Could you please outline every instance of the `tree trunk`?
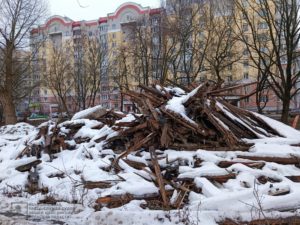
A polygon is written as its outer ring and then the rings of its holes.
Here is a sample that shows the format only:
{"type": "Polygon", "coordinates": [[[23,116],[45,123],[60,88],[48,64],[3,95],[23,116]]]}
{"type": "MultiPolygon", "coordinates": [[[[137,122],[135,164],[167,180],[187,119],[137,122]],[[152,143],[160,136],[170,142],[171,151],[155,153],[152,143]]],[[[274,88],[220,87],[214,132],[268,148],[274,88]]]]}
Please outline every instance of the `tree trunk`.
{"type": "Polygon", "coordinates": [[[15,106],[13,100],[13,98],[9,93],[5,92],[1,94],[0,99],[1,102],[3,106],[3,110],[5,118],[5,124],[13,124],[17,123],[17,119],[16,115],[15,106]]]}
{"type": "Polygon", "coordinates": [[[286,100],[285,98],[282,102],[282,107],[281,122],[282,122],[286,124],[288,124],[289,112],[290,101],[288,97],[286,100]]]}
{"type": "Polygon", "coordinates": [[[120,111],[123,112],[124,108],[123,110],[124,96],[122,93],[122,89],[121,91],[120,96],[120,103],[121,103],[120,107],[120,111]]]}

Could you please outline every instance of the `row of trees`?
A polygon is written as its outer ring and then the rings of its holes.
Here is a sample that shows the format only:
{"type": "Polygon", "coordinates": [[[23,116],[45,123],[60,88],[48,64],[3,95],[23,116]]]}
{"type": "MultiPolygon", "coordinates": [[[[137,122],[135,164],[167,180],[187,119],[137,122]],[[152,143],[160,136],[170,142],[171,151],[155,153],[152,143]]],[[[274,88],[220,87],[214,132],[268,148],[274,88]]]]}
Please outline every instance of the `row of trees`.
{"type": "Polygon", "coordinates": [[[129,78],[124,79],[124,75],[131,75],[140,83],[147,85],[154,79],[158,80],[164,85],[168,79],[172,79],[172,83],[182,83],[188,85],[198,80],[203,74],[207,74],[221,86],[228,75],[240,73],[239,78],[243,73],[242,66],[245,60],[244,56],[247,56],[247,67],[249,64],[249,70],[256,71],[255,77],[257,78],[256,100],[258,111],[262,112],[261,96],[272,90],[282,102],[282,121],[287,123],[288,119],[290,102],[299,91],[296,85],[299,81],[299,69],[297,69],[299,58],[299,5],[297,0],[264,0],[254,1],[250,0],[204,1],[190,1],[170,0],[163,4],[164,11],[158,16],[144,17],[127,25],[128,33],[126,45],[120,48],[119,57],[127,59],[127,66],[122,65],[123,70],[116,74],[120,89],[128,87],[129,78]],[[232,71],[236,67],[241,71],[232,71]]]}
{"type": "Polygon", "coordinates": [[[70,39],[58,45],[56,44],[49,43],[48,56],[44,59],[46,61],[41,69],[41,73],[43,77],[43,86],[51,91],[59,105],[62,111],[69,113],[70,109],[67,102],[71,102],[74,108],[81,110],[94,106],[96,101],[96,98],[100,91],[100,80],[108,74],[108,53],[107,46],[99,41],[99,39],[82,34],[75,39],[70,39]]]}
{"type": "MultiPolygon", "coordinates": [[[[162,4],[164,8],[157,17],[153,16],[148,18],[144,17],[124,26],[128,31],[126,44],[119,47],[117,55],[108,56],[108,48],[97,40],[82,36],[76,41],[63,43],[59,48],[53,46],[50,50],[52,55],[41,69],[45,83],[51,90],[66,111],[68,110],[66,100],[70,96],[76,100],[78,109],[83,109],[95,104],[95,98],[100,86],[101,77],[111,73],[121,90],[129,88],[132,81],[148,85],[155,79],[165,85],[169,78],[174,83],[183,83],[188,85],[198,80],[205,72],[221,86],[228,74],[232,73],[233,65],[243,62],[243,52],[248,52],[250,61],[249,66],[254,68],[257,72],[257,102],[259,107],[259,96],[268,88],[272,90],[283,103],[282,121],[287,122],[290,100],[300,91],[296,88],[300,72],[295,67],[298,61],[299,31],[299,5],[297,0],[246,0],[206,1],[196,0],[190,1],[170,0],[162,4]],[[112,62],[111,57],[115,58],[109,67],[108,62],[112,62]]],[[[0,82],[0,99],[4,112],[6,124],[16,122],[14,103],[28,94],[23,82],[28,78],[28,69],[34,60],[31,53],[24,57],[24,47],[28,46],[28,35],[33,26],[36,26],[47,12],[47,7],[43,0],[1,0],[0,19],[0,82]]]]}
{"type": "Polygon", "coordinates": [[[176,1],[169,1],[167,5],[165,4],[161,7],[167,9],[160,12],[159,16],[145,17],[141,18],[127,25],[124,29],[128,29],[127,40],[127,44],[120,49],[120,56],[124,55],[125,50],[128,64],[135,66],[131,70],[138,81],[143,84],[148,85],[153,79],[157,79],[164,85],[169,77],[176,83],[180,83],[184,78],[184,83],[188,85],[192,83],[198,79],[203,71],[209,71],[220,85],[223,81],[222,73],[231,68],[232,64],[238,61],[242,55],[236,48],[237,39],[233,32],[234,20],[234,14],[231,14],[231,5],[224,5],[220,6],[220,1],[195,1],[192,5],[190,2],[176,1]]]}

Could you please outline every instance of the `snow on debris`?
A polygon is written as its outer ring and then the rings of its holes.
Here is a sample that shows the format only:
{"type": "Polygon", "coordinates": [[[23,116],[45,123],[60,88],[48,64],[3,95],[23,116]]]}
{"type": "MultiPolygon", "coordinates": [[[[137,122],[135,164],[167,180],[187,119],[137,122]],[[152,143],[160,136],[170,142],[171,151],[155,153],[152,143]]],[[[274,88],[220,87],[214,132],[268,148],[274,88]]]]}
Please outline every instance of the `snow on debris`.
{"type": "MultiPolygon", "coordinates": [[[[260,209],[267,216],[273,217],[300,216],[300,132],[267,117],[254,114],[283,136],[269,135],[262,135],[266,130],[262,128],[256,139],[243,139],[253,145],[246,150],[224,148],[224,150],[212,149],[200,149],[192,151],[185,149],[176,150],[169,148],[153,149],[154,153],[145,147],[133,150],[124,157],[118,158],[124,153],[124,149],[118,149],[126,139],[126,144],[139,145],[139,139],[134,139],[137,134],[133,133],[120,139],[116,137],[136,128],[134,126],[143,115],[127,114],[127,115],[112,113],[106,118],[107,111],[100,107],[95,107],[75,114],[72,120],[64,122],[58,125],[52,122],[43,123],[38,129],[25,123],[0,127],[0,170],[4,172],[0,173],[0,215],[9,212],[10,208],[2,206],[2,203],[15,201],[36,204],[53,198],[58,201],[57,205],[70,206],[76,208],[69,217],[61,219],[71,224],[92,224],[105,222],[109,224],[184,224],[184,219],[195,223],[207,225],[216,224],[226,218],[243,221],[259,219],[260,209]],[[159,168],[166,192],[173,208],[169,212],[163,211],[161,191],[158,183],[154,161],[159,168]],[[30,177],[38,172],[38,180],[35,184],[30,177]],[[35,163],[35,167],[23,167],[35,163]],[[47,145],[52,140],[51,148],[47,145]],[[155,162],[153,153],[157,158],[155,162]],[[134,138],[129,140],[130,135],[134,138]]],[[[185,111],[184,102],[196,93],[196,89],[188,94],[175,89],[176,95],[169,99],[166,108],[175,111],[188,120],[194,122],[185,111]]],[[[228,110],[228,116],[251,129],[245,120],[239,119],[228,110]]],[[[214,115],[218,124],[227,130],[231,129],[214,115]]],[[[171,91],[158,85],[155,90],[171,91]]],[[[220,108],[226,113],[226,106],[219,104],[220,108]]],[[[148,119],[141,124],[149,124],[148,119]]]]}
{"type": "Polygon", "coordinates": [[[86,116],[91,114],[100,110],[106,110],[101,106],[94,106],[96,107],[89,108],[76,113],[72,118],[72,120],[83,119],[81,118],[86,118],[86,116]]]}

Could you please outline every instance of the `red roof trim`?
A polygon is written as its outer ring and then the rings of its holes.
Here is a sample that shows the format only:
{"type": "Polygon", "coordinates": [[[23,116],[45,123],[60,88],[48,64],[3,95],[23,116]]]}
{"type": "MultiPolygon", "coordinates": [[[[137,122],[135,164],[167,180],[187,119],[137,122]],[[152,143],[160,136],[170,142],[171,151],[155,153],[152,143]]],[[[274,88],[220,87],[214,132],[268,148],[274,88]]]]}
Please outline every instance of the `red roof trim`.
{"type": "Polygon", "coordinates": [[[107,19],[108,21],[107,17],[100,17],[98,21],[99,24],[103,23],[107,23],[107,19]]]}
{"type": "Polygon", "coordinates": [[[93,26],[98,25],[98,24],[97,20],[96,22],[94,21],[92,22],[86,22],[85,24],[88,26],[93,26]]]}
{"type": "Polygon", "coordinates": [[[151,9],[149,14],[151,15],[155,14],[159,14],[164,10],[161,8],[154,8],[156,9],[151,9]]]}
{"type": "Polygon", "coordinates": [[[125,5],[120,8],[114,15],[107,17],[110,19],[114,19],[119,17],[120,15],[124,10],[129,8],[134,10],[138,12],[140,14],[144,14],[149,12],[149,10],[141,10],[138,6],[130,4],[131,5],[127,4],[129,5],[125,5]]]}
{"type": "Polygon", "coordinates": [[[30,31],[31,34],[35,34],[38,33],[39,29],[37,28],[35,28],[30,31]]]}
{"type": "Polygon", "coordinates": [[[62,19],[58,17],[53,17],[55,18],[51,18],[45,25],[45,27],[47,27],[52,23],[56,21],[59,22],[65,26],[69,26],[73,23],[71,22],[66,22],[62,19]]]}
{"type": "Polygon", "coordinates": [[[72,23],[72,27],[80,27],[81,26],[81,22],[77,21],[72,23]]]}

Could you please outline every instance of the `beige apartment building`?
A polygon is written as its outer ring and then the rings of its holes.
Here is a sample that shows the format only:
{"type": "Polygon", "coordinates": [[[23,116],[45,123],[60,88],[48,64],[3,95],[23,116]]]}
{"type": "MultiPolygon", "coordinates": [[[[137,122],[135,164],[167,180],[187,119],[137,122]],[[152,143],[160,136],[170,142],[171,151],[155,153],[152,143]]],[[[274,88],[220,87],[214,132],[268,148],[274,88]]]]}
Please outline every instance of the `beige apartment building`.
{"type": "MultiPolygon", "coordinates": [[[[212,68],[213,63],[205,59],[198,72],[196,65],[201,58],[199,54],[192,55],[191,49],[202,44],[207,32],[200,22],[195,22],[197,34],[193,34],[185,44],[184,52],[179,54],[173,62],[178,66],[174,74],[173,65],[166,56],[167,52],[175,51],[179,48],[180,44],[171,45],[173,40],[171,28],[176,27],[178,34],[185,31],[171,21],[176,17],[171,7],[173,1],[169,0],[164,8],[151,9],[132,2],[128,2],[121,5],[113,12],[92,21],[74,21],[68,17],[53,16],[46,21],[46,23],[31,31],[31,46],[42,45],[36,55],[36,63],[33,67],[33,78],[37,80],[44,80],[41,69],[49,64],[50,50],[53,46],[62,46],[68,42],[74,44],[84,36],[93,39],[97,39],[102,47],[106,49],[107,53],[99,74],[100,82],[100,87],[97,93],[95,104],[101,104],[103,107],[127,111],[132,110],[132,104],[127,98],[120,95],[120,90],[124,84],[130,89],[136,89],[139,83],[146,84],[161,80],[165,75],[165,79],[173,79],[176,75],[176,82],[185,85],[187,81],[186,64],[190,65],[189,69],[197,75],[193,82],[198,83],[206,79],[217,80],[212,68]],[[137,21],[142,22],[139,27],[143,29],[144,38],[151,44],[143,58],[147,58],[147,74],[149,82],[141,80],[145,71],[135,65],[143,62],[127,52],[133,51],[131,35],[137,36],[137,21]],[[167,36],[162,30],[161,22],[162,18],[169,18],[169,24],[164,24],[165,28],[169,25],[167,36]],[[126,65],[126,85],[123,77],[119,77],[121,67],[126,65]],[[120,52],[122,48],[125,52],[123,58],[125,64],[121,66],[120,52]]],[[[240,40],[236,40],[223,60],[231,59],[232,63],[224,63],[220,75],[227,85],[255,82],[259,72],[251,63],[249,50],[240,40]],[[236,58],[232,60],[234,53],[236,58]]],[[[44,113],[48,113],[59,104],[49,87],[41,82],[41,85],[36,88],[31,102],[44,113]]],[[[228,21],[239,25],[231,25],[230,29],[232,33],[242,32],[244,37],[251,38],[251,30],[244,21],[241,13],[237,21],[228,21]]],[[[280,102],[271,91],[261,98],[262,104],[266,103],[269,110],[280,110],[280,102]]],[[[227,4],[221,6],[221,11],[216,11],[214,17],[218,21],[224,21],[222,17],[229,18],[233,12],[229,0],[227,4]]],[[[236,103],[241,106],[255,111],[256,107],[256,98],[252,96],[236,103]]],[[[70,88],[67,95],[67,106],[70,111],[80,110],[74,103],[74,88],[70,88]]],[[[252,85],[238,90],[230,95],[230,99],[236,99],[241,95],[248,95],[256,86],[252,85]]],[[[182,0],[180,4],[201,4],[205,9],[206,1],[200,0],[182,0]]],[[[267,28],[264,23],[259,24],[258,33],[263,37],[267,28]]],[[[210,42],[211,55],[216,51],[215,46],[216,40],[210,42]]],[[[69,56],[69,61],[76,62],[78,55],[74,54],[69,56]]],[[[200,9],[194,20],[199,19],[204,11],[200,9]]],[[[77,85],[75,83],[67,82],[67,86],[77,85]]],[[[214,34],[216,38],[220,32],[214,34]]],[[[217,5],[221,2],[215,1],[217,5]]],[[[223,31],[228,33],[228,29],[223,31]]],[[[266,50],[262,47],[262,51],[266,50]]]]}

